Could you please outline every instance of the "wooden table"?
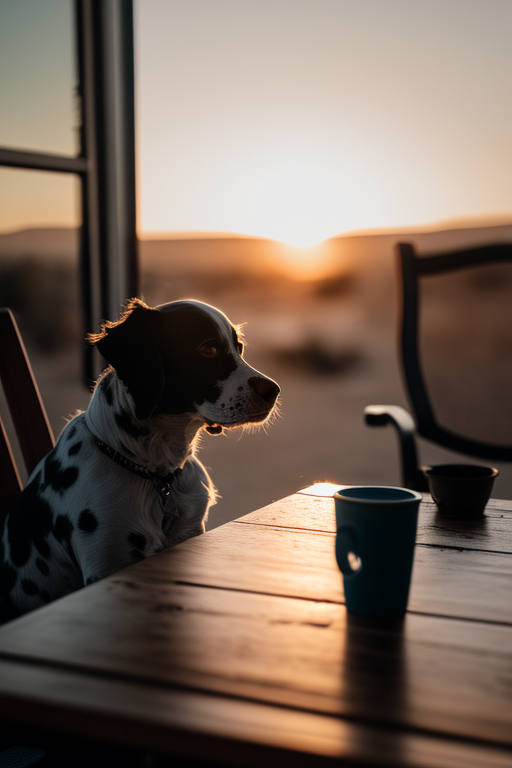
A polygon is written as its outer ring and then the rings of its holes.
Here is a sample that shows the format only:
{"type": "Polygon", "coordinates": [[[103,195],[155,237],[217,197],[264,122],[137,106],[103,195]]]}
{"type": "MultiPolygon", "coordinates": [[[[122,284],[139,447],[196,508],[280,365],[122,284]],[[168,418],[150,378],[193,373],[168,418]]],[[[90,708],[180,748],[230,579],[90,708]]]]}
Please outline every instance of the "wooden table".
{"type": "Polygon", "coordinates": [[[334,486],[316,485],[142,562],[0,628],[0,715],[5,719],[166,753],[250,766],[266,764],[315,765],[326,763],[428,767],[492,768],[512,765],[512,501],[490,501],[483,521],[457,522],[441,520],[427,496],[421,508],[409,611],[403,620],[372,620],[346,615],[342,582],[334,557],[334,486]]]}

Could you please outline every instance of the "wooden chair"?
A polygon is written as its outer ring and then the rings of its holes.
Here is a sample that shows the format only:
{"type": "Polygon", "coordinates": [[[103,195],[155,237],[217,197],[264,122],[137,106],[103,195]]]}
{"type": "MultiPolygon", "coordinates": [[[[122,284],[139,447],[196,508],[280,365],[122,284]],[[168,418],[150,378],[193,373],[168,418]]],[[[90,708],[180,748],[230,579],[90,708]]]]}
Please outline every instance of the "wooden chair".
{"type": "Polygon", "coordinates": [[[401,276],[401,305],[400,332],[402,368],[413,416],[401,406],[370,405],[365,408],[365,422],[372,426],[393,425],[397,430],[400,446],[403,485],[414,490],[428,491],[426,476],[418,466],[416,435],[421,436],[441,446],[460,453],[492,461],[512,462],[512,445],[500,445],[468,438],[443,427],[436,420],[425,382],[420,361],[419,328],[419,282],[422,277],[492,263],[512,261],[512,244],[504,243],[434,255],[418,257],[412,245],[408,243],[399,243],[398,248],[399,272],[401,276]]]}
{"type": "MultiPolygon", "coordinates": [[[[55,441],[23,343],[15,319],[9,309],[0,308],[0,378],[27,472],[30,474],[42,457],[52,449],[55,441]]],[[[5,429],[0,416],[0,523],[22,490],[22,484],[5,429]]]]}

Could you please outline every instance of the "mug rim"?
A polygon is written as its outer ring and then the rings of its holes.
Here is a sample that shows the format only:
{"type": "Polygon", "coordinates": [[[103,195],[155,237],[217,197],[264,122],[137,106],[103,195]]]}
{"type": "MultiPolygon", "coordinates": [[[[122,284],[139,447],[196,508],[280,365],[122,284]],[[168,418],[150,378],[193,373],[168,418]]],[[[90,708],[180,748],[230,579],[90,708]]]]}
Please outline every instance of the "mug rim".
{"type": "Polygon", "coordinates": [[[472,464],[448,464],[444,464],[428,465],[421,468],[427,478],[449,480],[461,480],[467,482],[488,480],[499,476],[499,470],[491,466],[472,464]]]}
{"type": "Polygon", "coordinates": [[[410,489],[398,486],[370,485],[358,485],[356,486],[350,486],[333,494],[333,497],[339,499],[361,504],[384,505],[408,504],[414,501],[423,501],[423,497],[421,493],[410,489]],[[366,498],[354,496],[343,495],[346,491],[357,490],[367,490],[372,489],[379,490],[383,489],[388,490],[395,490],[410,494],[410,496],[399,499],[366,498]]]}

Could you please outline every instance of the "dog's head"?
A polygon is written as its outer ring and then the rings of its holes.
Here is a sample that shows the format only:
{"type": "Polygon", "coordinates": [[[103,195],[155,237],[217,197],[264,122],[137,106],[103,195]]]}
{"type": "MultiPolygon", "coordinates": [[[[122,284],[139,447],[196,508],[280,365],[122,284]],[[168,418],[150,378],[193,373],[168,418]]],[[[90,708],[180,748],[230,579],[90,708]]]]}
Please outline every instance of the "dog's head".
{"type": "Polygon", "coordinates": [[[101,333],[90,337],[108,363],[113,367],[133,398],[137,418],[142,420],[159,413],[170,414],[197,413],[203,418],[208,430],[214,435],[224,428],[265,421],[273,409],[280,390],[277,384],[247,364],[243,358],[243,342],[239,331],[220,310],[196,300],[178,301],[152,308],[136,299],[129,303],[126,311],[118,322],[104,324],[101,333]]]}

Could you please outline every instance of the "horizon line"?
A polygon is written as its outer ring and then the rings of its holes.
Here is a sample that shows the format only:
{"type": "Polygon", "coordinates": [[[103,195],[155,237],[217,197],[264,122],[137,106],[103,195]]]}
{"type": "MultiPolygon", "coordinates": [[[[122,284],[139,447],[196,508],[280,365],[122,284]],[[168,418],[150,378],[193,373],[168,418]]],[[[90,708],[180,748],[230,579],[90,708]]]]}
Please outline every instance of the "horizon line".
{"type": "Polygon", "coordinates": [[[450,230],[488,228],[512,225],[512,213],[505,213],[486,216],[453,217],[421,225],[400,225],[385,227],[371,227],[348,230],[334,234],[310,246],[292,246],[284,241],[269,236],[233,232],[200,230],[180,231],[151,231],[137,230],[138,239],[146,241],[156,240],[219,239],[238,239],[261,240],[275,242],[300,248],[313,248],[334,239],[353,236],[370,236],[421,233],[446,232],[450,230]]]}
{"type": "MultiPolygon", "coordinates": [[[[268,236],[226,231],[194,230],[158,231],[156,230],[148,231],[137,229],[137,238],[142,241],[179,240],[238,239],[276,242],[298,248],[314,248],[326,242],[340,238],[354,236],[369,236],[432,233],[461,229],[471,229],[488,228],[512,225],[512,213],[476,216],[452,217],[421,225],[410,225],[383,227],[372,227],[349,230],[332,235],[311,246],[293,246],[283,241],[268,236]]],[[[0,230],[0,236],[16,235],[25,232],[41,230],[76,230],[81,227],[77,226],[51,224],[53,225],[27,226],[15,229],[0,230]]]]}

